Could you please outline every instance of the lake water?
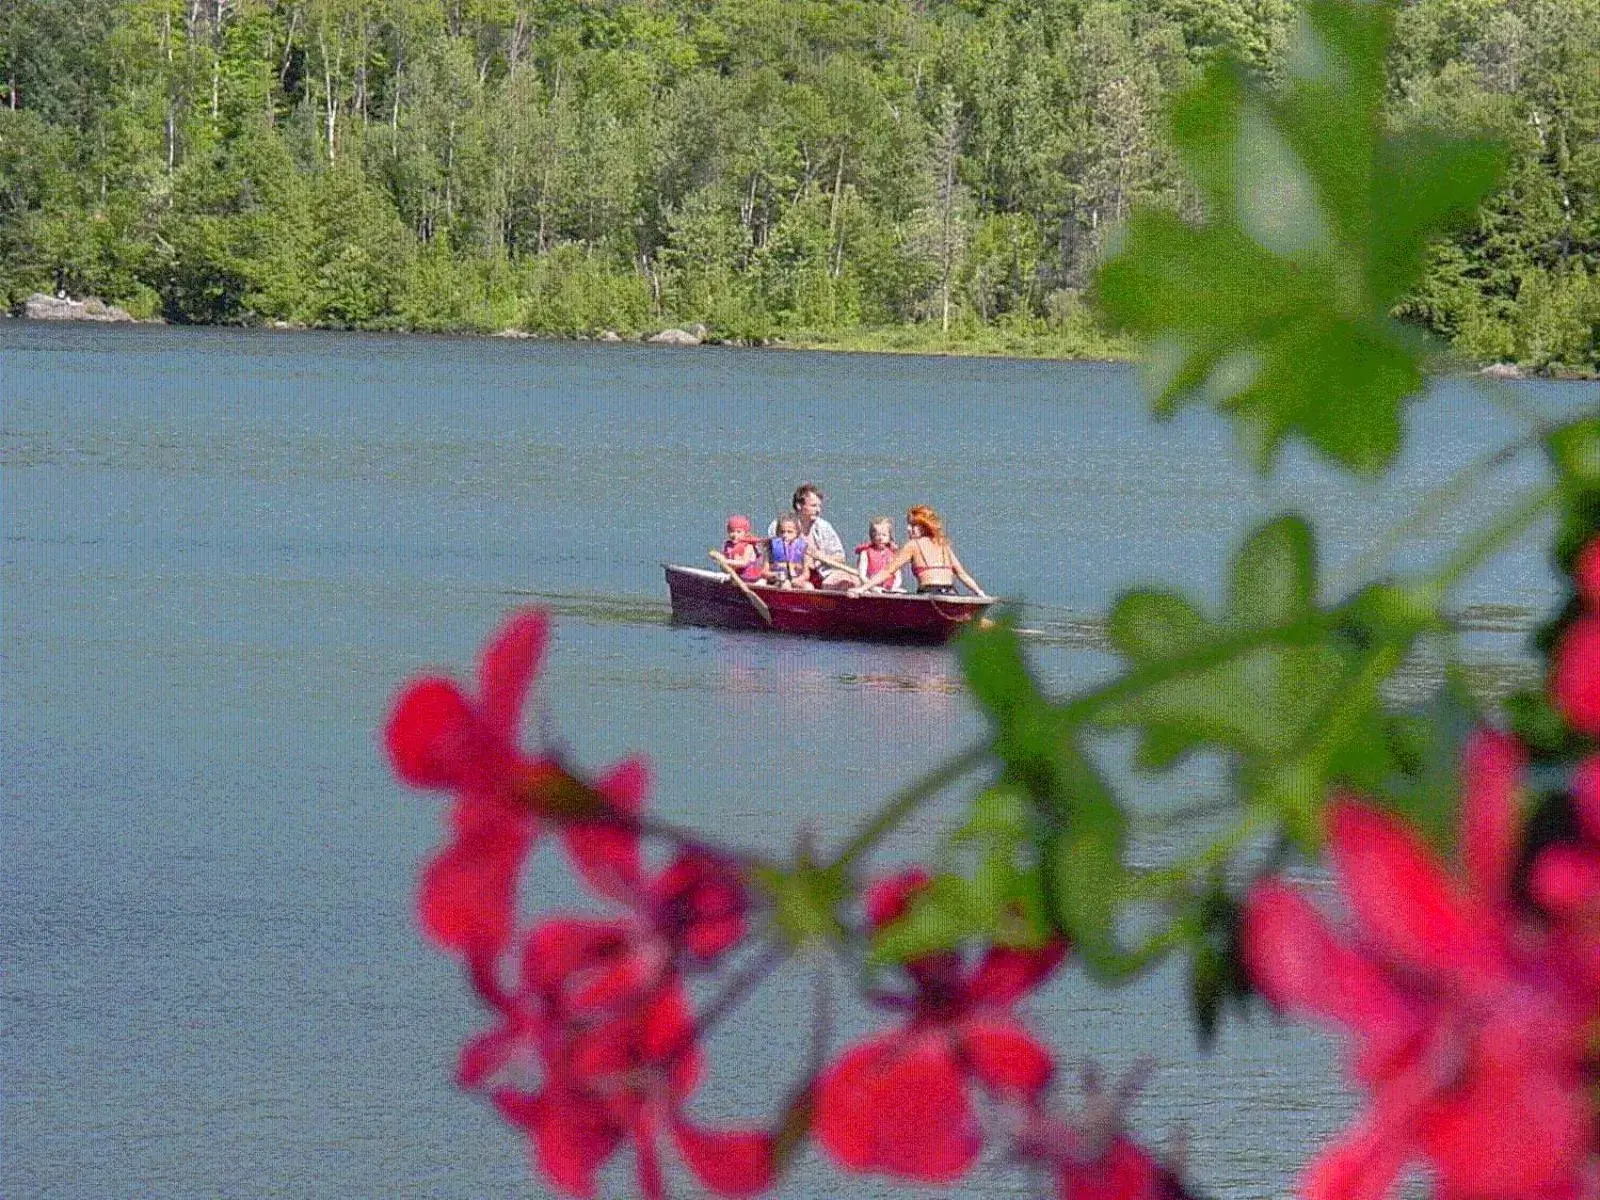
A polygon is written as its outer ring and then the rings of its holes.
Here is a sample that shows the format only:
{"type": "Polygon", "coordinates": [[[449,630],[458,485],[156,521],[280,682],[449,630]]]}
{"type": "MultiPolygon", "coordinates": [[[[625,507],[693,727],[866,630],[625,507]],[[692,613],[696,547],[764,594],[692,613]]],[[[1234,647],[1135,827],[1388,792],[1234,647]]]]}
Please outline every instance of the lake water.
{"type": "MultiPolygon", "coordinates": [[[[945,512],[966,563],[991,592],[1020,599],[1039,676],[1057,692],[1086,686],[1112,670],[1099,623],[1120,589],[1155,581],[1217,597],[1224,555],[1254,520],[1289,505],[1315,517],[1333,573],[1461,467],[1523,429],[1467,382],[1444,382],[1413,412],[1414,439],[1395,478],[1365,486],[1292,453],[1267,480],[1246,469],[1223,422],[1200,411],[1163,426],[1146,420],[1132,369],[1114,366],[174,329],[59,327],[0,321],[4,540],[0,988],[0,1193],[7,1197],[462,1197],[544,1194],[514,1133],[449,1083],[457,1044],[478,1019],[456,969],[421,943],[410,918],[416,866],[439,838],[439,801],[392,783],[375,737],[397,682],[432,663],[463,671],[506,609],[533,602],[555,610],[558,630],[541,690],[548,726],[591,766],[640,750],[655,763],[657,810],[737,844],[781,854],[801,829],[834,839],[878,798],[981,732],[947,652],[773,639],[670,626],[660,561],[702,562],[728,511],[769,519],[800,479],[818,479],[846,544],[863,539],[868,518],[926,500],[945,512]],[[818,767],[784,784],[765,767],[798,744],[818,767]]],[[[1156,1069],[1133,1123],[1153,1143],[1186,1127],[1192,1178],[1223,1197],[1281,1195],[1312,1148],[1352,1110],[1324,1040],[1258,1017],[1228,1024],[1213,1055],[1197,1053],[1173,968],[1112,994],[1069,974],[1029,1008],[1074,1070],[1091,1059],[1115,1074],[1148,1055],[1156,1069]]],[[[798,967],[774,980],[766,1003],[718,1029],[702,1116],[757,1114],[799,1067],[812,984],[798,967]]],[[[1523,547],[1479,571],[1458,597],[1487,679],[1526,675],[1523,636],[1556,587],[1536,547],[1523,547]]],[[[1419,564],[1542,475],[1536,455],[1493,472],[1466,505],[1398,560],[1419,564]]],[[[903,1195],[877,1181],[840,1178],[807,1151],[782,1193],[794,1197],[903,1195]]],[[[1133,785],[1147,813],[1216,793],[1204,773],[1133,785]]],[[[1507,395],[1549,413],[1600,400],[1594,385],[1521,384],[1507,395]]],[[[886,864],[926,852],[951,816],[936,810],[883,848],[886,864]]],[[[1034,1181],[994,1165],[964,1195],[1030,1195],[1034,1181]]],[[[571,896],[552,854],[535,869],[534,888],[571,896]]],[[[1180,832],[1149,823],[1138,853],[1158,857],[1180,832]]],[[[866,1027],[861,1010],[842,1007],[841,1036],[866,1027]]]]}

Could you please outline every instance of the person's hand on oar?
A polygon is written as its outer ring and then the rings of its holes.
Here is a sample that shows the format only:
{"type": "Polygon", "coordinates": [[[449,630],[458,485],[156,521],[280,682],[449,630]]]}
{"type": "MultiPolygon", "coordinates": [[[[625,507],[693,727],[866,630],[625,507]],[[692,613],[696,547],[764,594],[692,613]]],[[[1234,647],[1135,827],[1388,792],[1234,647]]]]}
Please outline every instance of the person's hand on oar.
{"type": "MultiPolygon", "coordinates": [[[[808,546],[806,553],[807,562],[821,564],[837,571],[842,571],[860,582],[864,582],[864,578],[858,568],[843,561],[821,553],[808,546]]],[[[837,590],[839,584],[833,583],[823,585],[837,590]]]]}
{"type": "Polygon", "coordinates": [[[755,609],[769,627],[773,624],[773,618],[769,607],[764,600],[755,593],[740,575],[737,569],[726,557],[716,550],[710,550],[707,555],[719,565],[755,609]]]}

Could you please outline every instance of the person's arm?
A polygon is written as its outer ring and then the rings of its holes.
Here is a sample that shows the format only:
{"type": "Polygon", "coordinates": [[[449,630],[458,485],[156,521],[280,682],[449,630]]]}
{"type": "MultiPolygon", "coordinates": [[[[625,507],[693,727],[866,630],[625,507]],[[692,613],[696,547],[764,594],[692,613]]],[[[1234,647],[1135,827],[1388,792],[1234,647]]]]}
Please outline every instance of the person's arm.
{"type": "Polygon", "coordinates": [[[951,566],[954,573],[961,582],[976,596],[983,597],[988,596],[961,563],[954,550],[953,545],[948,547],[951,566]]]}
{"type": "Polygon", "coordinates": [[[856,573],[859,579],[865,581],[870,575],[868,564],[867,552],[863,550],[858,552],[857,565],[856,573]]]}
{"type": "Polygon", "coordinates": [[[907,543],[896,555],[889,565],[882,570],[863,581],[861,585],[850,590],[849,595],[857,596],[874,587],[878,586],[896,572],[903,568],[912,558],[911,544],[907,543]]]}
{"type": "Polygon", "coordinates": [[[845,572],[855,576],[859,579],[865,579],[864,573],[849,565],[840,558],[834,558],[812,547],[808,542],[806,553],[807,561],[814,561],[845,572]]]}
{"type": "Polygon", "coordinates": [[[813,524],[809,542],[818,550],[819,554],[831,556],[836,559],[843,559],[846,553],[842,540],[835,529],[824,519],[819,517],[813,524]]]}

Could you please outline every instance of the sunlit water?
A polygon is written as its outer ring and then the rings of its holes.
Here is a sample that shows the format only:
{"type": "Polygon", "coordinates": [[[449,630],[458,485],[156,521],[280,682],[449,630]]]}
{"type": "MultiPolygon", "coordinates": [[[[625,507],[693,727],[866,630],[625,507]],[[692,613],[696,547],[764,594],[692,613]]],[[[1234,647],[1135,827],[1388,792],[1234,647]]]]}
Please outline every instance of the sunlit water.
{"type": "MultiPolygon", "coordinates": [[[[397,681],[432,663],[464,671],[502,612],[532,602],[555,609],[559,630],[541,686],[544,726],[590,765],[642,750],[655,763],[657,809],[735,844],[781,853],[803,829],[828,843],[883,796],[980,732],[948,652],[783,640],[670,626],[660,561],[702,562],[729,511],[770,518],[800,479],[818,479],[846,544],[863,539],[869,517],[929,501],[945,512],[965,562],[992,592],[1020,599],[1039,677],[1060,692],[1106,677],[1103,615],[1120,589],[1151,581],[1218,598],[1225,554],[1254,520],[1289,505],[1315,518],[1333,576],[1427,492],[1526,427],[1465,382],[1446,383],[1412,413],[1412,443],[1394,479],[1360,485],[1294,452],[1265,480],[1247,470],[1224,423],[1197,411],[1165,426],[1147,422],[1127,367],[161,329],[67,328],[0,322],[4,505],[0,1068],[4,1098],[0,1190],[5,1197],[469,1197],[542,1194],[516,1136],[450,1083],[455,1048],[478,1019],[456,968],[421,944],[410,918],[415,868],[439,836],[439,802],[395,786],[374,736],[397,681]]],[[[1156,1070],[1132,1117],[1152,1143],[1186,1129],[1192,1177],[1220,1196],[1281,1195],[1310,1150],[1351,1111],[1325,1040],[1263,1019],[1228,1023],[1213,1054],[1199,1054],[1174,968],[1110,994],[1070,973],[1029,1009],[1064,1053],[1063,1099],[1086,1060],[1119,1074],[1146,1055],[1156,1070]]],[[[813,972],[794,967],[713,1036],[713,1073],[695,1112],[710,1121],[770,1116],[805,1059],[813,972]]],[[[1467,582],[1458,599],[1487,691],[1528,676],[1524,635],[1556,587],[1537,547],[1506,554],[1467,582]]],[[[1536,455],[1500,468],[1398,563],[1421,564],[1542,475],[1536,455]]],[[[1150,814],[1217,794],[1219,773],[1131,780],[1113,763],[1144,814],[1138,853],[1154,862],[1184,835],[1150,814]]],[[[788,1197],[881,1196],[897,1189],[832,1174],[807,1150],[783,1191],[788,1197]]],[[[1550,413],[1600,399],[1595,386],[1526,384],[1507,395],[1550,413]]],[[[885,863],[928,851],[957,808],[935,810],[884,848],[885,863]]],[[[970,1195],[1028,1195],[1038,1182],[1001,1163],[976,1175],[970,1195]]],[[[540,860],[531,887],[570,903],[572,888],[552,855],[540,860]]],[[[867,1028],[864,1010],[838,1003],[836,1040],[867,1028]]],[[[1402,686],[1424,693],[1432,678],[1424,665],[1402,686]]]]}

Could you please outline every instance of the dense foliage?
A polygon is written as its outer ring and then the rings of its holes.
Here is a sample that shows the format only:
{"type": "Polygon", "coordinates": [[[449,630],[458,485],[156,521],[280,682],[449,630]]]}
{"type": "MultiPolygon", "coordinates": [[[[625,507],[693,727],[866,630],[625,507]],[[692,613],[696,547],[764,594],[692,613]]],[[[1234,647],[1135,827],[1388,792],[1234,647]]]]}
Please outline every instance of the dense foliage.
{"type": "MultiPolygon", "coordinates": [[[[497,0],[15,0],[0,14],[0,291],[11,304],[35,289],[101,296],[171,320],[586,333],[701,322],[723,338],[814,337],[916,325],[932,339],[1102,352],[1111,346],[1081,299],[1109,236],[1138,202],[1196,217],[1207,201],[1179,175],[1166,131],[1169,101],[1224,53],[1269,84],[1282,78],[1295,11],[1283,0],[497,0]]],[[[1469,356],[1592,369],[1600,360],[1600,0],[1414,0],[1401,11],[1383,99],[1393,127],[1491,134],[1511,147],[1505,186],[1464,230],[1438,247],[1420,284],[1394,301],[1398,312],[1443,333],[1469,356]]]]}

